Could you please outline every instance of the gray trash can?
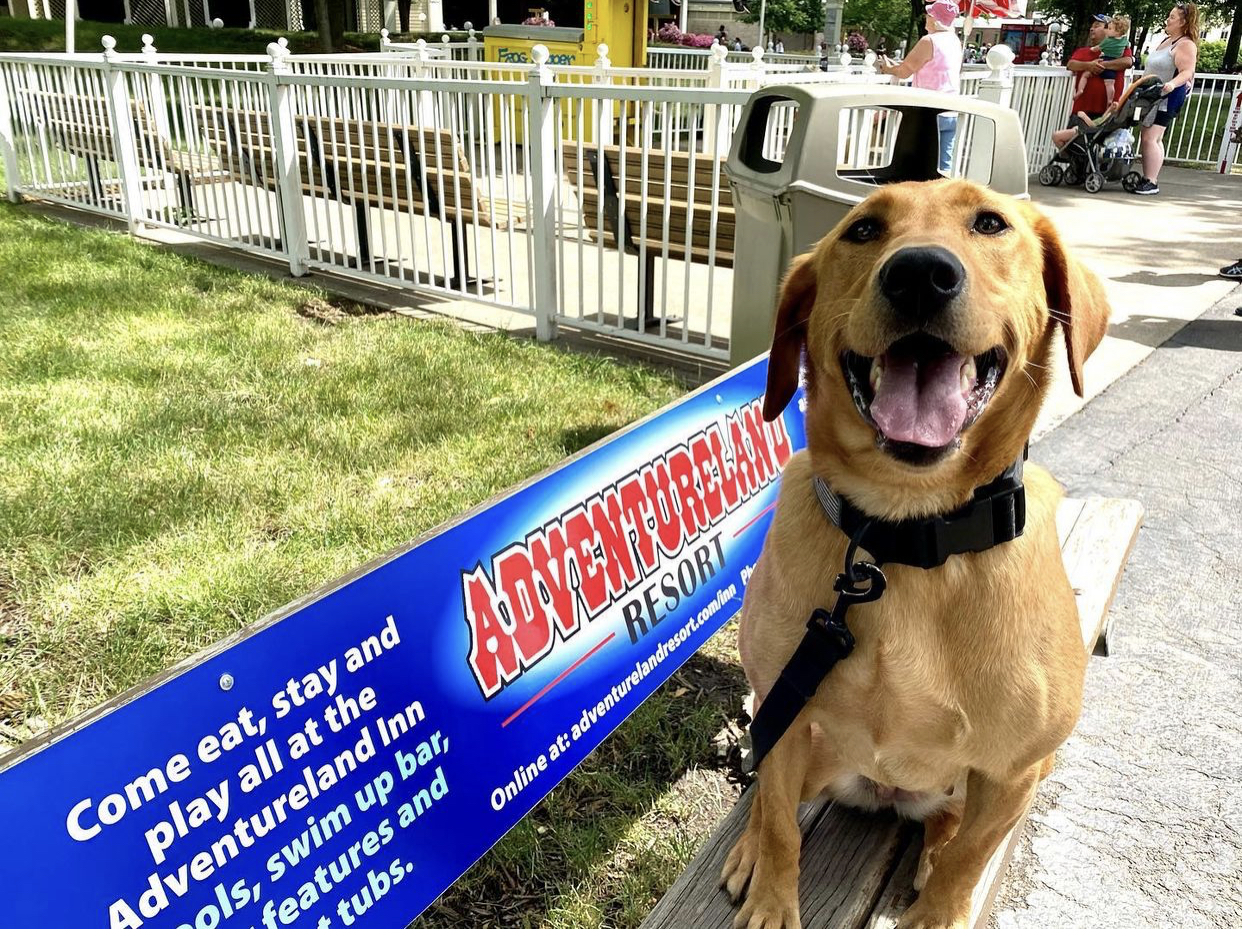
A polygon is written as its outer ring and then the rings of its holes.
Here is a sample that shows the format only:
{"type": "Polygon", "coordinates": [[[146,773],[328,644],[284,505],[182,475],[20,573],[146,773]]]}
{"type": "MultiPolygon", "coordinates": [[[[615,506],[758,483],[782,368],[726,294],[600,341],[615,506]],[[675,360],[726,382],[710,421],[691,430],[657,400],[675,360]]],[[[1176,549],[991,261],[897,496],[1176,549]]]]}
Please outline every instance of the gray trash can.
{"type": "Polygon", "coordinates": [[[949,174],[973,180],[1014,196],[1027,197],[1027,171],[1024,140],[1016,111],[978,99],[889,85],[834,85],[774,86],[754,93],[744,107],[726,165],[736,216],[735,250],[730,357],[733,366],[744,362],[769,348],[780,279],[794,257],[809,249],[880,185],[891,182],[939,179],[941,117],[955,113],[955,136],[949,174]]]}

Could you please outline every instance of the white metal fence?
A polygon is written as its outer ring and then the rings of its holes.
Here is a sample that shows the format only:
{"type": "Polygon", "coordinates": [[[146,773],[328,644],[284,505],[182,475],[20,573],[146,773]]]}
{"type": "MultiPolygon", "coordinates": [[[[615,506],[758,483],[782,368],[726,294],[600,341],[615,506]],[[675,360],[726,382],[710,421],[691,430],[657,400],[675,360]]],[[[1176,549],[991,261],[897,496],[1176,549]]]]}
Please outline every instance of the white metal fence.
{"type": "MultiPolygon", "coordinates": [[[[776,81],[878,81],[849,71],[779,76],[748,66],[725,65],[713,72],[637,69],[512,66],[410,55],[292,56],[275,44],[267,57],[159,56],[149,45],[142,55],[0,55],[0,145],[10,197],[37,197],[205,239],[281,259],[296,273],[318,268],[528,313],[542,338],[567,325],[719,360],[727,359],[734,269],[734,208],[723,168],[739,113],[754,88],[776,81]]],[[[1027,132],[1028,164],[1037,168],[1048,134],[1066,115],[1069,77],[1059,69],[1017,70],[1012,97],[1027,132]]],[[[888,145],[885,118],[860,111],[837,165],[860,166],[888,145]]],[[[1204,93],[1170,140],[1170,159],[1179,158],[1182,135],[1211,136],[1234,82],[1204,93]]],[[[772,109],[763,146],[767,158],[780,159],[796,114],[792,108],[772,109]]],[[[971,127],[964,126],[955,151],[959,170],[969,146],[971,127]]]]}
{"type": "Polygon", "coordinates": [[[1221,159],[1231,160],[1233,167],[1242,166],[1242,147],[1235,146],[1230,150],[1223,142],[1229,126],[1231,114],[1242,107],[1242,75],[1209,75],[1195,75],[1191,92],[1178,116],[1166,132],[1164,142],[1166,160],[1201,167],[1220,168],[1221,159]]]}
{"type": "MultiPolygon", "coordinates": [[[[647,66],[654,68],[670,68],[694,70],[702,70],[708,67],[712,53],[712,49],[684,48],[668,46],[649,46],[647,52],[647,66]]],[[[764,61],[770,64],[787,66],[798,69],[819,69],[821,57],[813,53],[771,53],[758,49],[742,52],[726,50],[726,60],[736,64],[747,64],[752,60],[756,51],[760,53],[764,61]]]]}

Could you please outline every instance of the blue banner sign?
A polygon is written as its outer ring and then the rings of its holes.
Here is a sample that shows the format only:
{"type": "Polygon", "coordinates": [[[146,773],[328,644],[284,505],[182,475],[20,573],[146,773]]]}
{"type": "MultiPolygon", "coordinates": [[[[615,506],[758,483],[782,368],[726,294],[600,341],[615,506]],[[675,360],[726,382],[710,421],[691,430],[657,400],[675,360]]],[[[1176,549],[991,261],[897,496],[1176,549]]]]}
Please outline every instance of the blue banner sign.
{"type": "Polygon", "coordinates": [[[782,467],[805,440],[798,408],[766,425],[759,410],[767,368],[763,357],[521,488],[279,613],[8,759],[0,769],[1,927],[388,927],[406,924],[423,910],[560,781],[736,611],[769,524],[782,467]]]}

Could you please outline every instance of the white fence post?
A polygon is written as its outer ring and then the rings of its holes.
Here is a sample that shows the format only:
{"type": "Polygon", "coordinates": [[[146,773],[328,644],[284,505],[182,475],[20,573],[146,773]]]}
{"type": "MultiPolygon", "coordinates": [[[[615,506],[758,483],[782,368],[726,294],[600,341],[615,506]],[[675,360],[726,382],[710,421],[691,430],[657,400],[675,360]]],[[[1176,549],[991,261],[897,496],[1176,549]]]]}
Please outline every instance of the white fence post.
{"type": "MultiPolygon", "coordinates": [[[[725,66],[729,49],[717,42],[713,42],[710,51],[710,61],[708,66],[706,87],[712,89],[722,89],[726,87],[725,66]]],[[[704,152],[713,156],[719,156],[718,147],[719,143],[718,132],[720,123],[718,111],[720,105],[710,104],[704,107],[704,152]]]]}
{"type": "Polygon", "coordinates": [[[1007,108],[1011,107],[1013,84],[1011,68],[1015,56],[1013,51],[1007,44],[997,44],[989,51],[986,58],[990,73],[979,81],[978,98],[998,104],[1007,108]]]}
{"type": "MultiPolygon", "coordinates": [[[[595,102],[600,111],[599,119],[600,131],[599,144],[610,145],[614,142],[614,116],[613,109],[614,101],[610,98],[601,98],[595,102]]],[[[597,48],[597,57],[594,64],[596,71],[593,82],[598,85],[609,85],[611,81],[609,74],[611,63],[608,57],[608,45],[600,43],[597,48]]]]}
{"type": "Polygon", "coordinates": [[[116,39],[106,35],[101,38],[104,49],[103,77],[107,93],[107,105],[114,135],[114,144],[129,229],[133,234],[139,230],[144,212],[143,193],[134,129],[133,115],[124,73],[118,66],[119,55],[115,51],[116,39]]]}
{"type": "Polygon", "coordinates": [[[468,28],[468,51],[467,56],[469,61],[478,62],[483,60],[483,44],[477,37],[476,31],[472,26],[468,28]]]}
{"type": "MultiPolygon", "coordinates": [[[[963,167],[965,177],[984,182],[990,180],[996,136],[994,123],[987,119],[968,120],[959,114],[954,164],[963,167]],[[966,143],[966,153],[961,151],[966,143]]],[[[1015,56],[1009,45],[999,44],[987,52],[988,75],[979,81],[977,98],[1012,109],[1013,81],[1010,69],[1015,56]]],[[[1031,151],[1030,141],[1027,141],[1027,154],[1031,151]]]]}
{"type": "Polygon", "coordinates": [[[1220,174],[1229,174],[1238,153],[1239,147],[1242,142],[1242,85],[1239,85],[1238,91],[1233,100],[1228,118],[1224,126],[1218,158],[1218,170],[1220,174]]]}
{"type": "Polygon", "coordinates": [[[529,221],[533,239],[534,301],[537,340],[547,341],[555,337],[559,301],[556,276],[557,253],[555,246],[555,194],[558,181],[555,156],[557,105],[544,89],[555,81],[547,64],[550,53],[546,46],[539,44],[532,47],[531,56],[536,68],[529,76],[526,93],[527,121],[525,140],[530,149],[530,172],[529,189],[531,208],[529,221]]]}
{"type": "MultiPolygon", "coordinates": [[[[13,133],[11,105],[7,88],[7,79],[4,73],[0,73],[0,156],[3,160],[5,172],[7,195],[10,202],[16,203],[21,200],[19,189],[19,173],[16,152],[16,145],[13,133]]],[[[6,67],[4,71],[10,71],[6,67]]]]}
{"type": "MultiPolygon", "coordinates": [[[[149,93],[155,126],[161,140],[172,141],[172,134],[167,111],[167,103],[162,75],[152,72],[148,76],[149,93]]],[[[153,37],[149,34],[143,34],[142,39],[144,44],[141,50],[145,60],[152,64],[157,64],[158,60],[157,48],[153,44],[153,37]]]]}
{"type": "Polygon", "coordinates": [[[309,250],[303,209],[296,128],[291,85],[280,83],[281,76],[289,74],[287,49],[277,43],[270,43],[266,49],[272,60],[267,66],[270,118],[279,186],[279,204],[282,232],[282,245],[287,256],[292,276],[304,276],[308,271],[309,250]]]}
{"type": "Polygon", "coordinates": [[[389,37],[390,33],[388,28],[386,27],[380,29],[380,46],[379,50],[381,53],[389,51],[389,47],[390,41],[389,37]]]}

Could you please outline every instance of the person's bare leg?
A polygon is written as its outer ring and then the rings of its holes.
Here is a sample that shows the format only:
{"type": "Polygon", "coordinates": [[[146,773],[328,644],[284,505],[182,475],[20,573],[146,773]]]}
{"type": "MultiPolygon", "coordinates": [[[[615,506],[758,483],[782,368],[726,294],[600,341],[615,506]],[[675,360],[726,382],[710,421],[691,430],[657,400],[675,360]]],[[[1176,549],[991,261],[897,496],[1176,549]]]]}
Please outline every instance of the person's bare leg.
{"type": "Polygon", "coordinates": [[[1141,134],[1141,153],[1144,177],[1151,181],[1156,182],[1164,161],[1164,148],[1162,140],[1165,130],[1163,126],[1154,125],[1144,128],[1141,134]]]}

